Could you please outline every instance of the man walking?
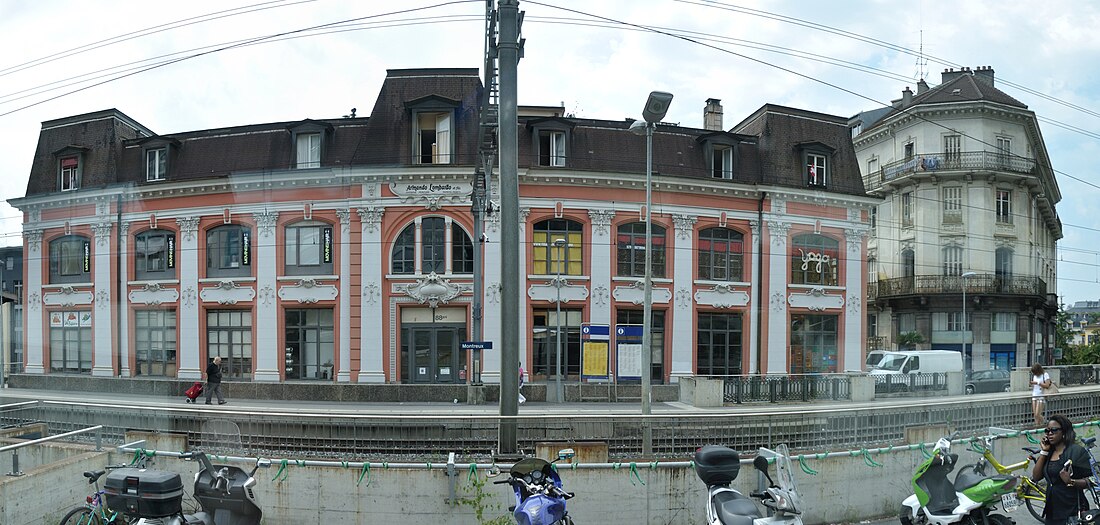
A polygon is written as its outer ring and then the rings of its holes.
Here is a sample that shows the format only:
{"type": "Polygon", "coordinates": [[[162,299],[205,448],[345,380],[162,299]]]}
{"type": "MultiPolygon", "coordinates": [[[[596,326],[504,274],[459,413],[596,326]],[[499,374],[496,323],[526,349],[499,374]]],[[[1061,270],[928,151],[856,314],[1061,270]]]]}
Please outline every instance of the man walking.
{"type": "Polygon", "coordinates": [[[221,378],[221,370],[220,365],[221,361],[221,357],[217,355],[208,366],[206,370],[206,374],[207,383],[205,404],[210,405],[212,396],[215,392],[220,406],[226,403],[220,390],[221,378]]]}

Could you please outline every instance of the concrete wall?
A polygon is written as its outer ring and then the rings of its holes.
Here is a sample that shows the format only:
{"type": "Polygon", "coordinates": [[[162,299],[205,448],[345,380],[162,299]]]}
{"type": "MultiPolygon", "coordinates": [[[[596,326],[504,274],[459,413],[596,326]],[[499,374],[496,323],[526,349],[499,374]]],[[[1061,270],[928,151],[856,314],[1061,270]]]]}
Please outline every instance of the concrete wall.
{"type": "Polygon", "coordinates": [[[21,451],[21,462],[25,452],[29,456],[34,455],[27,449],[46,448],[55,450],[47,455],[65,456],[48,463],[30,468],[21,467],[24,476],[0,476],[0,523],[7,525],[34,525],[57,524],[68,510],[84,502],[85,497],[92,492],[92,487],[82,475],[84,471],[101,469],[108,464],[120,462],[116,454],[113,459],[111,453],[90,451],[87,447],[60,445],[24,447],[21,451]],[[57,449],[68,449],[66,453],[57,452],[57,449]]]}

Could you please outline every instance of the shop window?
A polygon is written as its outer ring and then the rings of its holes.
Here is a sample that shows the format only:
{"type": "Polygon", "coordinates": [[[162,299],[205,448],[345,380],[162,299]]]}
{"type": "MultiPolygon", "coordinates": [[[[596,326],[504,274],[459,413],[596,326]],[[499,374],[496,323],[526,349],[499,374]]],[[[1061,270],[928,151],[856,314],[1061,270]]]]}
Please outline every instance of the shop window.
{"type": "Polygon", "coordinates": [[[77,283],[91,283],[91,244],[87,237],[76,235],[69,235],[51,241],[49,245],[50,269],[50,284],[77,283]]]}

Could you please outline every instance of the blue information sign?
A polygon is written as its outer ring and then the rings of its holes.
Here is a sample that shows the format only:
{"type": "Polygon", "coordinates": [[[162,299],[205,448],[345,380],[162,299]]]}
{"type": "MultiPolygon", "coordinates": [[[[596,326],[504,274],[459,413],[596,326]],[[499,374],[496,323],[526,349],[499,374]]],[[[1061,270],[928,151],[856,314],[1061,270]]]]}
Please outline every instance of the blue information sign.
{"type": "Polygon", "coordinates": [[[483,350],[492,349],[493,345],[491,341],[467,341],[465,342],[461,342],[460,345],[461,349],[466,350],[483,350]]]}

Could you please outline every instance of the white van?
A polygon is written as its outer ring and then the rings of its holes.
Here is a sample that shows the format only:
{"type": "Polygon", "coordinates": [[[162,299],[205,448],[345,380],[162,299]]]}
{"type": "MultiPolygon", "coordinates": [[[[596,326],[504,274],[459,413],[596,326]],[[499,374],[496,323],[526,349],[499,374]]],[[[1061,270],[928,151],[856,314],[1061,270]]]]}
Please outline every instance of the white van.
{"type": "Polygon", "coordinates": [[[962,372],[963,368],[962,354],[956,351],[942,350],[919,350],[915,351],[894,352],[890,351],[882,352],[882,358],[875,367],[869,373],[873,375],[895,375],[919,373],[923,374],[951,372],[962,372]]]}
{"type": "Polygon", "coordinates": [[[884,357],[887,351],[881,350],[874,350],[867,353],[867,357],[865,362],[866,368],[869,371],[877,367],[884,357]]]}

